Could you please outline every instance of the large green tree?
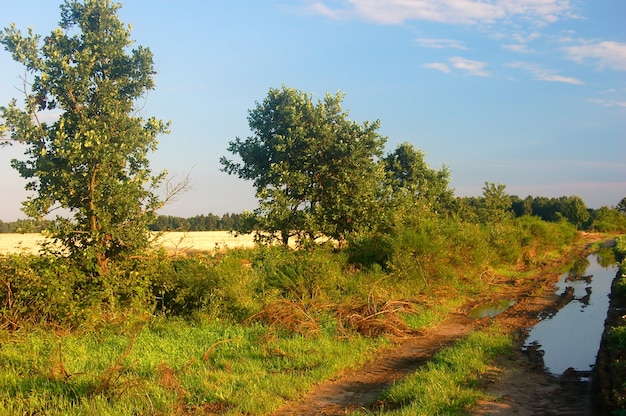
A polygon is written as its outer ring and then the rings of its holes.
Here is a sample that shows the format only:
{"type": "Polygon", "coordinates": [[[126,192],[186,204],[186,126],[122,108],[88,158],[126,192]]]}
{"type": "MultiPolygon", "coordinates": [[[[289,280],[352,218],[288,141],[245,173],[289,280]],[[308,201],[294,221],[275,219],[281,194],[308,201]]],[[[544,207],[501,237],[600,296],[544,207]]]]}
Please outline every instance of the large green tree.
{"type": "Polygon", "coordinates": [[[450,176],[448,168],[444,166],[439,170],[430,168],[426,162],[424,153],[409,143],[402,143],[395,150],[384,157],[382,161],[390,188],[393,202],[397,207],[409,209],[413,211],[423,211],[439,213],[448,211],[452,206],[454,199],[453,191],[449,188],[450,176]]]}
{"type": "Polygon", "coordinates": [[[579,229],[590,219],[590,213],[586,206],[586,205],[582,198],[577,196],[570,196],[568,197],[563,197],[559,198],[559,212],[563,217],[579,229]]]}
{"type": "Polygon", "coordinates": [[[348,119],[348,113],[341,108],[344,94],[326,94],[323,100],[314,101],[311,95],[284,86],[278,89],[272,88],[265,99],[249,112],[248,121],[253,135],[243,140],[238,138],[229,143],[228,151],[239,157],[240,162],[222,157],[223,171],[253,181],[260,207],[256,212],[257,226],[263,231],[287,244],[290,237],[309,240],[323,235],[342,241],[351,233],[371,227],[377,215],[378,189],[383,179],[383,170],[377,162],[386,140],[378,134],[379,122],[357,123],[348,119]]]}
{"type": "Polygon", "coordinates": [[[54,221],[52,236],[87,268],[96,272],[106,271],[109,260],[124,256],[146,247],[148,243],[147,225],[154,219],[154,211],[160,203],[155,191],[165,174],[152,175],[147,155],[157,148],[157,135],[167,132],[167,124],[154,118],[144,119],[137,116],[137,100],[154,87],[153,57],[149,49],[140,46],[132,48],[130,29],[121,22],[117,12],[121,5],[107,0],[66,1],[61,6],[60,27],[43,39],[30,29],[25,35],[13,25],[1,32],[0,41],[16,61],[24,65],[32,80],[24,79],[24,107],[19,107],[16,99],[0,110],[0,115],[4,120],[5,144],[18,142],[25,145],[25,161],[13,160],[12,165],[27,182],[26,188],[34,193],[24,202],[23,212],[37,219],[60,207],[65,214],[54,221]],[[55,122],[45,122],[42,113],[51,110],[58,115],[55,122]]]}

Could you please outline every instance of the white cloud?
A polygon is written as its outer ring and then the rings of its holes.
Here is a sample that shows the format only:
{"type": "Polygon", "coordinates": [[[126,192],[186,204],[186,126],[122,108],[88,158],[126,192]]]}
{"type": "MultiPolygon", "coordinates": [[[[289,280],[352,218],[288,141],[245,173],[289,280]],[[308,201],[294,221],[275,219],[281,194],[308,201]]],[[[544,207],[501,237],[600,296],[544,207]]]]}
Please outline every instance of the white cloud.
{"type": "Polygon", "coordinates": [[[523,53],[530,53],[534,51],[525,44],[508,44],[502,46],[503,48],[514,52],[523,53]]]}
{"type": "Polygon", "coordinates": [[[551,23],[559,20],[560,16],[572,14],[571,9],[570,0],[499,0],[495,3],[500,7],[503,8],[508,16],[519,15],[527,17],[534,16],[547,23],[551,23]]]}
{"type": "Polygon", "coordinates": [[[467,49],[463,43],[463,42],[451,39],[426,38],[420,38],[416,40],[421,46],[425,47],[441,49],[446,48],[458,49],[465,50],[467,49]]]}
{"type": "Polygon", "coordinates": [[[497,21],[517,17],[548,23],[554,22],[562,16],[571,15],[570,0],[496,0],[487,2],[483,0],[346,0],[334,1],[333,4],[340,3],[342,8],[334,7],[327,5],[329,0],[311,2],[307,10],[330,18],[357,18],[371,21],[382,24],[400,24],[410,20],[418,20],[445,23],[473,24],[486,23],[493,23],[497,21]]]}
{"type": "Polygon", "coordinates": [[[516,33],[511,36],[514,41],[521,44],[531,42],[537,40],[543,36],[539,33],[540,32],[534,31],[532,33],[526,34],[516,33]]]}
{"type": "Polygon", "coordinates": [[[448,60],[454,68],[466,71],[472,75],[485,77],[490,75],[488,71],[484,71],[484,67],[488,64],[484,62],[475,61],[460,57],[453,57],[448,60]]]}
{"type": "Polygon", "coordinates": [[[436,70],[445,73],[450,73],[451,71],[450,67],[445,63],[428,63],[423,65],[424,68],[436,70]]]}
{"type": "Polygon", "coordinates": [[[568,77],[560,75],[553,70],[547,69],[535,64],[527,62],[516,62],[505,65],[514,68],[518,68],[523,70],[532,74],[536,80],[546,81],[551,82],[558,82],[570,84],[575,85],[584,85],[584,82],[576,78],[572,77],[568,77]]]}
{"type": "Polygon", "coordinates": [[[465,71],[471,75],[485,77],[487,77],[491,74],[483,69],[488,65],[484,62],[475,61],[460,57],[452,57],[448,59],[449,64],[442,62],[427,63],[423,65],[424,68],[436,70],[445,73],[451,73],[455,69],[465,71]]]}
{"type": "Polygon", "coordinates": [[[602,42],[577,46],[571,46],[564,49],[570,59],[578,63],[582,63],[588,60],[595,61],[598,69],[602,70],[606,68],[622,71],[626,71],[626,43],[609,41],[602,42]]]}
{"type": "Polygon", "coordinates": [[[309,13],[323,16],[332,19],[337,20],[350,18],[351,12],[347,10],[335,9],[328,7],[324,3],[320,2],[313,2],[304,8],[304,11],[309,13]]]}
{"type": "Polygon", "coordinates": [[[601,99],[591,98],[593,99],[589,99],[589,102],[600,105],[604,107],[617,107],[626,108],[626,101],[611,100],[601,99]]]}

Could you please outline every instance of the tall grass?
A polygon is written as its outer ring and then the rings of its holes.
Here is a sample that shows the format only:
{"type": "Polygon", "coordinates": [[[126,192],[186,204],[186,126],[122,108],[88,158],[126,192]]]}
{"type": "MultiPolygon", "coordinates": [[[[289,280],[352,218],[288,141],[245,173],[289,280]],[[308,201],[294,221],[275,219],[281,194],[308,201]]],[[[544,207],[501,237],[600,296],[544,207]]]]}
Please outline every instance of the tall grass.
{"type": "Polygon", "coordinates": [[[299,397],[315,383],[328,378],[345,368],[362,363],[383,341],[374,342],[355,335],[349,339],[337,339],[331,331],[321,331],[313,340],[297,335],[285,335],[263,325],[235,326],[212,321],[195,322],[179,319],[154,319],[149,321],[81,333],[58,334],[36,330],[23,334],[4,335],[0,358],[0,414],[30,414],[41,412],[48,415],[85,414],[109,415],[202,413],[202,409],[227,409],[233,414],[262,414],[274,410],[285,401],[299,397]]]}
{"type": "MultiPolygon", "coordinates": [[[[222,412],[261,414],[302,395],[311,386],[365,360],[374,349],[388,342],[388,335],[433,324],[490,289],[485,272],[503,264],[511,268],[530,267],[545,262],[549,252],[561,250],[574,239],[575,231],[563,224],[548,224],[528,217],[515,224],[476,225],[443,218],[426,218],[385,235],[369,235],[354,239],[346,250],[325,246],[298,250],[277,246],[171,256],[160,250],[111,265],[107,276],[86,275],[63,258],[21,255],[0,255],[0,414],[161,414],[222,412]]],[[[444,384],[459,397],[455,403],[419,404],[426,409],[460,409],[474,397],[449,357],[432,370],[431,381],[409,384],[404,393],[395,389],[387,399],[390,406],[413,406],[409,391],[437,389],[444,384]]],[[[467,347],[486,351],[472,363],[468,352],[461,365],[477,374],[492,350],[501,348],[484,339],[467,347]]],[[[499,334],[484,334],[498,344],[499,334]]]]}

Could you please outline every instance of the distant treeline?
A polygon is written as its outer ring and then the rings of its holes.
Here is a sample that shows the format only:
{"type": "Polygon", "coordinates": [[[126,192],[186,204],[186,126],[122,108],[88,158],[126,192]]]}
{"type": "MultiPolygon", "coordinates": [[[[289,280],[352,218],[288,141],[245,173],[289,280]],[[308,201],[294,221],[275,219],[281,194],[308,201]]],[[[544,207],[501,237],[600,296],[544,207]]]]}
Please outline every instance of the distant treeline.
{"type": "Polygon", "coordinates": [[[151,231],[228,231],[238,229],[242,218],[244,214],[235,214],[227,213],[221,216],[210,213],[206,215],[198,215],[193,217],[187,218],[165,215],[158,216],[156,222],[149,227],[151,231]]]}
{"type": "MultiPolygon", "coordinates": [[[[166,215],[160,215],[155,222],[148,227],[152,231],[228,231],[238,229],[243,214],[235,214],[227,213],[221,216],[210,213],[206,215],[199,215],[188,218],[166,215]]],[[[19,220],[12,222],[4,222],[0,220],[0,233],[19,233],[40,232],[48,227],[53,223],[49,220],[19,220]]]]}
{"type": "Polygon", "coordinates": [[[40,232],[50,226],[52,222],[49,220],[23,220],[21,219],[16,221],[10,222],[4,222],[0,219],[0,233],[33,233],[40,232]]]}
{"type": "MultiPolygon", "coordinates": [[[[505,210],[509,212],[512,217],[520,217],[526,215],[539,217],[543,220],[551,222],[567,221],[582,229],[605,232],[626,230],[626,198],[622,199],[616,207],[602,207],[598,209],[587,208],[583,200],[576,196],[565,196],[557,198],[537,197],[529,196],[523,199],[515,195],[501,195],[506,199],[505,210]]],[[[149,226],[151,231],[223,231],[240,230],[244,219],[244,213],[227,213],[220,216],[210,213],[194,216],[189,218],[167,215],[159,215],[155,223],[149,226]]],[[[453,209],[457,216],[466,220],[476,220],[480,215],[484,197],[458,197],[453,209]]],[[[19,220],[12,222],[4,222],[0,219],[0,233],[35,232],[40,232],[52,224],[50,220],[19,220]]]]}

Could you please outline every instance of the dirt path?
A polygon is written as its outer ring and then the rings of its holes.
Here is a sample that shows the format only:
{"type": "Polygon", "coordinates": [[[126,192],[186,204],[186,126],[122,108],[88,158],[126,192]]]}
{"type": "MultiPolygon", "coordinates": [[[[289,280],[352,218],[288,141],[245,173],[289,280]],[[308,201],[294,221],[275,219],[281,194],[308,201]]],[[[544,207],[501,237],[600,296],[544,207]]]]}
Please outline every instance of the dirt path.
{"type": "Polygon", "coordinates": [[[344,374],[338,379],[320,385],[304,397],[301,402],[288,405],[274,414],[275,416],[292,415],[344,415],[353,410],[370,407],[378,398],[384,390],[394,382],[406,376],[417,369],[442,348],[468,334],[477,322],[463,315],[453,315],[446,322],[415,337],[404,340],[395,347],[381,351],[369,363],[362,367],[344,374]]]}
{"type": "MultiPolygon", "coordinates": [[[[508,299],[517,301],[513,306],[493,319],[515,336],[518,351],[509,357],[501,357],[485,378],[485,390],[491,395],[500,399],[493,402],[481,402],[471,410],[471,415],[593,415],[589,382],[580,382],[580,374],[567,374],[561,377],[555,377],[544,370],[540,354],[532,350],[523,352],[521,348],[526,337],[528,329],[534,326],[542,313],[551,313],[566,305],[569,299],[554,295],[554,286],[561,272],[553,271],[545,273],[521,287],[502,285],[508,299]],[[528,295],[542,291],[543,295],[528,295]]],[[[300,401],[289,404],[273,414],[274,416],[293,415],[344,415],[355,409],[372,409],[381,393],[393,383],[414,371],[442,348],[467,335],[471,330],[487,323],[492,318],[485,318],[481,320],[472,319],[464,314],[457,314],[450,317],[447,321],[412,338],[401,341],[393,348],[380,352],[369,364],[344,374],[315,388],[300,401]]],[[[585,239],[587,244],[596,239],[592,236],[585,239]]]]}

